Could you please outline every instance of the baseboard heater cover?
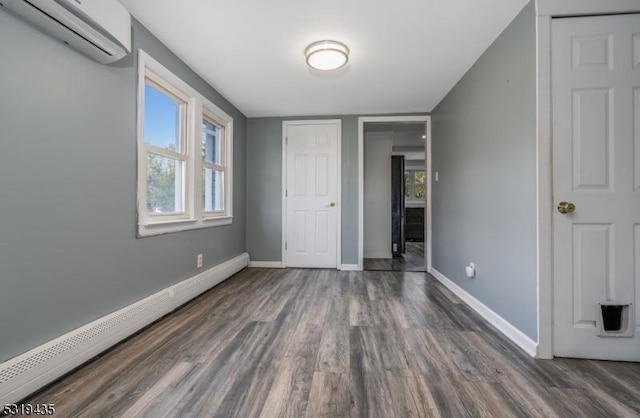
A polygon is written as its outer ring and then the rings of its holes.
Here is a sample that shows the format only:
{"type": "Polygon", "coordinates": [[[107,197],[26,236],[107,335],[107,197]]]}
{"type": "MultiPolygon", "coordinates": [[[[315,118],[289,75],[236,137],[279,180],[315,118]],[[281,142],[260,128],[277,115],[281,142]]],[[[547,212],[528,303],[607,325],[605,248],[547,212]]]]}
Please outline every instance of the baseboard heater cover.
{"type": "Polygon", "coordinates": [[[0,405],[16,403],[131,335],[248,266],[250,258],[246,252],[236,257],[134,303],[113,313],[98,319],[7,361],[0,365],[0,405]]]}

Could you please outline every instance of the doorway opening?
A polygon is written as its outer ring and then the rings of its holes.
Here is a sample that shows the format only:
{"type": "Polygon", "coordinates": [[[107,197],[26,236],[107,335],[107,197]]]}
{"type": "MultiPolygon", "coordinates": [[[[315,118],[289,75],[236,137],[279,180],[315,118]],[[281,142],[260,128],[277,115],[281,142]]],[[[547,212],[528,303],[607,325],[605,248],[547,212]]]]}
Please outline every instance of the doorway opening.
{"type": "Polygon", "coordinates": [[[361,184],[360,215],[360,266],[365,270],[410,271],[428,271],[430,248],[430,187],[429,183],[430,147],[428,116],[412,116],[408,117],[382,117],[360,118],[360,180],[361,184]]]}

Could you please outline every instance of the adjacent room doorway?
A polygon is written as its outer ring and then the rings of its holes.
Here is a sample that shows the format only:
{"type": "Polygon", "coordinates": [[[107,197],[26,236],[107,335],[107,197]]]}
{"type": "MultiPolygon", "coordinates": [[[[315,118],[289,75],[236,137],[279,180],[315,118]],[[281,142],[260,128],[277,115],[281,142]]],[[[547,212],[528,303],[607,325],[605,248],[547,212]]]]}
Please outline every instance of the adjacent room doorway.
{"type": "Polygon", "coordinates": [[[430,178],[428,174],[430,165],[430,135],[429,116],[400,116],[396,117],[373,117],[359,118],[360,182],[360,226],[359,265],[364,270],[418,271],[428,271],[430,248],[430,178]]]}

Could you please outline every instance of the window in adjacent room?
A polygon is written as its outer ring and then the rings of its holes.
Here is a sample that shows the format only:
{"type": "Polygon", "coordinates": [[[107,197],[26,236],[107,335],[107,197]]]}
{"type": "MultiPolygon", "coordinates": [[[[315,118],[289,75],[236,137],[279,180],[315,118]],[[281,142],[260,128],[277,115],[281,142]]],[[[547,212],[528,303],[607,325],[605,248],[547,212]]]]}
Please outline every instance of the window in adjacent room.
{"type": "Polygon", "coordinates": [[[228,224],[232,222],[232,118],[144,52],[139,50],[138,152],[138,234],[144,236],[228,224]]]}
{"type": "Polygon", "coordinates": [[[414,186],[413,193],[413,198],[416,199],[423,200],[426,194],[425,181],[425,170],[414,170],[413,173],[414,186]]]}
{"type": "Polygon", "coordinates": [[[405,170],[404,174],[405,190],[405,198],[408,200],[424,200],[426,193],[426,179],[425,170],[405,170]]]}

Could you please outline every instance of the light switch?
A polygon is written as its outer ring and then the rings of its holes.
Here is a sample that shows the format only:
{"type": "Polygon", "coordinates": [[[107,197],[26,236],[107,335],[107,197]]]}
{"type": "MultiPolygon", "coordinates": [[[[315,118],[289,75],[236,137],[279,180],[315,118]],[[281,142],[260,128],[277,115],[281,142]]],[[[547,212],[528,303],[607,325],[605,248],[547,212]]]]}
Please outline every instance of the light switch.
{"type": "Polygon", "coordinates": [[[435,181],[438,182],[439,178],[439,172],[437,171],[435,171],[435,181]]]}

